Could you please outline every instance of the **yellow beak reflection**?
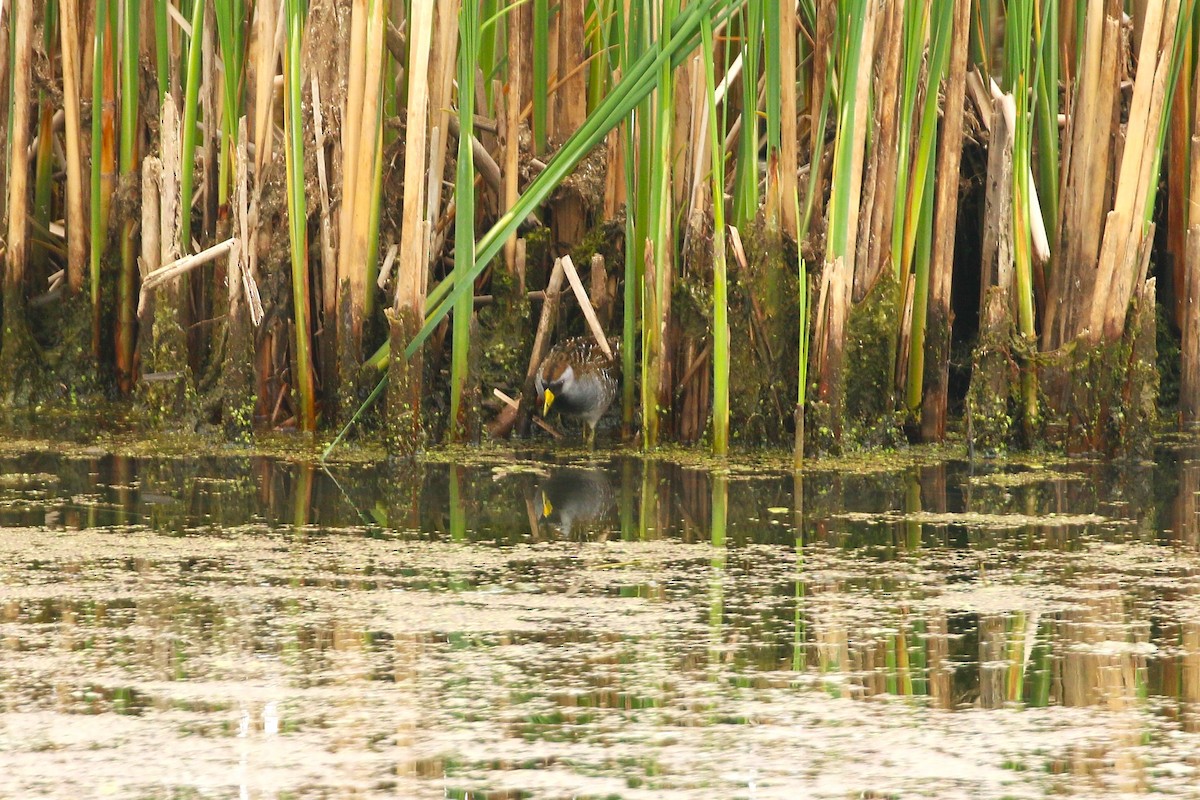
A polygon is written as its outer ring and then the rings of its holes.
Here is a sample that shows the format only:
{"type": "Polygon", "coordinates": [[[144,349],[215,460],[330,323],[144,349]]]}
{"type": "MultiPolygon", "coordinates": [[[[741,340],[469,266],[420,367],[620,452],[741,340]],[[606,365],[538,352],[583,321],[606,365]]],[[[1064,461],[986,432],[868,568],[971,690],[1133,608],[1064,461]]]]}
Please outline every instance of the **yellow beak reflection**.
{"type": "Polygon", "coordinates": [[[544,392],[543,416],[545,416],[549,411],[555,399],[555,396],[551,390],[547,388],[544,392]]]}
{"type": "Polygon", "coordinates": [[[551,515],[553,511],[553,507],[549,499],[543,496],[543,501],[542,514],[543,518],[547,518],[551,515]]]}

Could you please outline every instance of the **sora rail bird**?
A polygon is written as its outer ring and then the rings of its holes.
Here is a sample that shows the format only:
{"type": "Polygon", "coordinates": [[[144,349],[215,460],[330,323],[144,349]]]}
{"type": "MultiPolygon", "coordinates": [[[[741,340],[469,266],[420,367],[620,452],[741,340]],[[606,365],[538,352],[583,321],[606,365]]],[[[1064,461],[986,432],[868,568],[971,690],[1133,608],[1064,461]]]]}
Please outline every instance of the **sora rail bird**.
{"type": "MultiPolygon", "coordinates": [[[[547,355],[537,370],[535,382],[537,394],[542,403],[542,413],[545,417],[553,407],[564,415],[578,417],[583,421],[585,445],[590,448],[594,445],[595,427],[616,396],[620,379],[618,362],[607,356],[596,341],[590,337],[579,337],[564,340],[555,345],[547,355]]],[[[615,354],[618,349],[618,339],[609,339],[610,350],[615,354]]]]}

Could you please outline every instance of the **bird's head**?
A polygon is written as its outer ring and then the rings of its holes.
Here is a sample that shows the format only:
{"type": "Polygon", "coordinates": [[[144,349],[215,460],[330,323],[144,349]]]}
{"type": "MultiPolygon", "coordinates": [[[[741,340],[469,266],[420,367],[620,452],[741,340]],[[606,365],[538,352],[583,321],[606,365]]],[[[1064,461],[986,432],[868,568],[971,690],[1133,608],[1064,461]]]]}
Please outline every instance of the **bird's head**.
{"type": "Polygon", "coordinates": [[[556,398],[571,387],[575,379],[574,371],[570,364],[560,361],[549,365],[539,377],[538,384],[538,391],[543,403],[543,417],[548,414],[556,398]]]}

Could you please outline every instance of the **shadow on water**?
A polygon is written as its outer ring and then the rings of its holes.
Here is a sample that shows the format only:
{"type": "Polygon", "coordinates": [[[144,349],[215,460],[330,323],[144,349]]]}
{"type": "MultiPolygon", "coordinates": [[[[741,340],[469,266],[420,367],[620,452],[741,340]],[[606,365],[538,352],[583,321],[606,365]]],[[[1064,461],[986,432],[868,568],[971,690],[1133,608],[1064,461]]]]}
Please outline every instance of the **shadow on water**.
{"type": "Polygon", "coordinates": [[[0,680],[8,706],[0,715],[8,740],[0,796],[70,796],[95,785],[120,798],[195,790],[206,796],[619,797],[841,797],[878,792],[944,797],[1115,796],[1135,790],[1192,796],[1200,763],[1200,448],[1163,448],[1157,464],[1074,463],[1045,468],[943,464],[859,473],[809,471],[802,476],[745,469],[715,472],[631,456],[563,464],[537,452],[481,464],[330,468],[266,458],[139,459],[40,452],[0,459],[0,680]],[[168,753],[166,761],[146,763],[144,747],[168,753]]]}

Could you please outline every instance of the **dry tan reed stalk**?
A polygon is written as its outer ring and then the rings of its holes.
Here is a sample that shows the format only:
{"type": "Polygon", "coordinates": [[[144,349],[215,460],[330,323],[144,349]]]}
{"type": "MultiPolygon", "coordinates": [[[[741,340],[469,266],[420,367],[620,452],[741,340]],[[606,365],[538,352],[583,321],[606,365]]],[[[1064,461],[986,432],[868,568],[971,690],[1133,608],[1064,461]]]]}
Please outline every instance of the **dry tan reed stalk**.
{"type": "MultiPolygon", "coordinates": [[[[1027,215],[1029,222],[1034,270],[1043,269],[1050,259],[1050,252],[1047,232],[1036,189],[1036,182],[1031,165],[1027,172],[1027,182],[1029,193],[1029,207],[1027,215]]],[[[991,94],[998,107],[1005,117],[1009,130],[1015,130],[1016,122],[1016,108],[1014,96],[1002,92],[993,79],[990,84],[991,94]]]]}
{"type": "Polygon", "coordinates": [[[1106,227],[1091,323],[1092,337],[1114,342],[1124,332],[1126,315],[1134,295],[1140,292],[1144,277],[1141,254],[1148,236],[1153,236],[1143,220],[1152,185],[1158,181],[1156,153],[1160,130],[1165,121],[1163,113],[1168,75],[1172,62],[1179,3],[1165,3],[1160,0],[1147,5],[1142,32],[1142,42],[1126,134],[1126,146],[1123,153],[1114,211],[1120,211],[1122,228],[1117,228],[1114,247],[1119,256],[1110,262],[1104,260],[1110,233],[1106,227]]]}
{"type": "MultiPolygon", "coordinates": [[[[604,221],[614,219],[618,209],[626,203],[625,182],[623,177],[625,168],[625,150],[623,139],[625,131],[623,126],[618,126],[611,131],[606,138],[607,164],[603,210],[604,221]]],[[[614,83],[619,81],[619,70],[614,70],[614,83]]]]}
{"type": "Polygon", "coordinates": [[[396,311],[411,309],[419,319],[424,316],[424,278],[428,256],[425,250],[426,233],[423,219],[427,133],[430,47],[433,10],[432,4],[418,3],[413,6],[409,23],[410,40],[408,74],[408,110],[405,143],[404,194],[400,248],[400,268],[397,274],[394,306],[396,311]]]}
{"type": "MultiPolygon", "coordinates": [[[[25,153],[29,145],[29,136],[31,76],[30,69],[33,46],[32,3],[15,3],[12,12],[12,24],[16,45],[12,54],[11,150],[15,153],[25,153]]],[[[5,287],[19,292],[23,284],[27,260],[28,172],[28,160],[18,157],[9,159],[8,192],[8,227],[5,276],[5,287]]]]}
{"type": "MultiPolygon", "coordinates": [[[[556,259],[546,285],[541,313],[536,330],[533,345],[521,395],[521,409],[516,419],[521,433],[527,432],[527,419],[534,418],[534,411],[538,406],[535,384],[535,375],[550,348],[550,334],[558,313],[563,282],[565,275],[562,259],[556,259]]],[[[524,240],[519,240],[521,250],[524,246],[524,240]]]]}
{"type": "MultiPolygon", "coordinates": [[[[429,183],[426,201],[428,206],[426,216],[427,224],[431,224],[441,216],[442,202],[442,181],[451,137],[447,134],[450,122],[454,80],[457,70],[458,25],[457,16],[462,0],[437,0],[437,15],[435,47],[430,57],[429,79],[430,83],[430,112],[429,183]]],[[[440,235],[427,251],[428,264],[432,264],[441,254],[445,237],[440,235]]]]}
{"type": "Polygon", "coordinates": [[[341,131],[343,161],[342,172],[342,195],[338,226],[339,246],[335,295],[340,295],[342,281],[348,281],[351,269],[349,262],[352,254],[351,233],[355,218],[357,174],[361,164],[360,153],[361,143],[359,133],[363,125],[362,109],[365,86],[366,43],[369,11],[368,0],[353,0],[351,8],[351,24],[349,61],[347,69],[347,89],[341,131]]]}
{"type": "MultiPolygon", "coordinates": [[[[334,253],[333,232],[329,183],[324,153],[327,140],[324,128],[319,78],[316,69],[310,75],[315,150],[320,209],[320,227],[319,232],[322,269],[322,306],[326,320],[333,320],[336,312],[336,282],[338,269],[334,253]]],[[[339,224],[339,232],[345,230],[339,224]]]]}
{"type": "MultiPolygon", "coordinates": [[[[546,286],[543,305],[536,332],[526,377],[526,390],[532,390],[532,382],[538,368],[549,349],[550,330],[557,315],[562,284],[565,274],[562,259],[556,259],[546,286]]],[[[531,396],[531,391],[525,392],[531,396]]]]}
{"type": "Polygon", "coordinates": [[[160,108],[160,156],[161,166],[159,178],[160,212],[159,234],[160,250],[159,264],[169,263],[178,259],[183,249],[180,240],[181,218],[180,194],[181,148],[179,133],[179,115],[173,98],[169,94],[160,108]]]}
{"type": "Polygon", "coordinates": [[[1170,312],[1177,326],[1182,327],[1186,306],[1186,295],[1184,290],[1187,280],[1186,240],[1188,227],[1189,188],[1190,172],[1189,168],[1192,104],[1191,96],[1186,90],[1186,68],[1185,66],[1170,109],[1169,128],[1163,156],[1164,188],[1166,202],[1165,247],[1171,272],[1172,297],[1170,312]]]}
{"type": "MultiPolygon", "coordinates": [[[[440,153],[444,158],[444,147],[445,131],[436,124],[430,128],[427,150],[430,161],[425,192],[426,204],[424,219],[426,240],[425,251],[430,265],[434,264],[441,254],[446,233],[450,223],[454,219],[455,205],[451,200],[445,214],[439,218],[436,211],[440,206],[442,189],[444,184],[441,171],[435,169],[437,159],[440,153]]],[[[433,108],[433,102],[431,98],[431,113],[433,108]]]]}
{"type": "Polygon", "coordinates": [[[355,195],[354,214],[350,222],[350,251],[345,274],[339,266],[339,291],[344,281],[348,284],[350,291],[350,306],[351,342],[343,343],[343,347],[350,346],[354,360],[361,360],[361,343],[367,298],[367,281],[371,216],[371,193],[375,176],[374,160],[379,148],[382,127],[378,124],[383,62],[383,43],[386,26],[384,0],[374,0],[374,9],[367,22],[366,46],[367,54],[365,67],[360,126],[358,132],[357,162],[352,184],[344,174],[344,196],[352,191],[355,195]]]}
{"type": "MultiPolygon", "coordinates": [[[[1186,264],[1185,281],[1181,292],[1184,296],[1184,311],[1181,323],[1181,362],[1179,410],[1181,426],[1192,429],[1200,420],[1200,222],[1194,222],[1188,229],[1186,243],[1186,264]]],[[[1200,136],[1193,134],[1191,142],[1191,164],[1192,168],[1191,193],[1194,198],[1199,187],[1197,177],[1200,172],[1200,136]]]]}
{"type": "Polygon", "coordinates": [[[391,275],[398,250],[398,244],[392,243],[388,248],[377,278],[377,286],[380,290],[384,290],[391,275]]]}
{"type": "MultiPolygon", "coordinates": [[[[239,305],[245,298],[246,257],[248,250],[248,232],[246,216],[248,205],[247,170],[246,116],[241,116],[238,120],[232,177],[230,200],[230,229],[239,245],[231,250],[226,272],[228,308],[230,320],[239,313],[239,305]]],[[[314,109],[319,107],[319,100],[314,96],[314,109]]]]}
{"type": "Polygon", "coordinates": [[[926,346],[928,353],[921,418],[922,438],[927,441],[939,441],[944,438],[948,403],[948,371],[953,317],[951,296],[956,227],[958,216],[960,165],[962,147],[968,46],[970,35],[970,4],[958,3],[955,7],[945,92],[943,125],[939,140],[936,169],[935,211],[930,272],[929,307],[926,346]]]}
{"type": "Polygon", "coordinates": [[[612,309],[612,293],[609,288],[609,284],[604,256],[599,253],[593,253],[591,260],[589,278],[591,288],[589,296],[593,299],[597,315],[603,325],[611,321],[612,309]]]}
{"type": "Polygon", "coordinates": [[[565,273],[595,340],[608,358],[613,359],[614,355],[608,343],[607,337],[597,317],[596,313],[570,256],[565,254],[561,259],[562,268],[565,273]]]}
{"type": "Polygon", "coordinates": [[[149,156],[143,160],[141,179],[141,215],[140,246],[141,252],[138,264],[139,275],[143,281],[152,272],[161,266],[160,227],[161,223],[159,194],[161,183],[162,162],[157,156],[149,156]]]}
{"type": "Polygon", "coordinates": [[[188,273],[196,268],[228,254],[231,249],[237,245],[237,237],[231,237],[200,252],[182,257],[157,269],[146,276],[142,285],[143,298],[150,291],[167,282],[188,273]]]}
{"type": "Polygon", "coordinates": [[[1193,116],[1190,122],[1190,182],[1187,195],[1188,201],[1187,217],[1189,222],[1186,238],[1186,254],[1185,275],[1181,292],[1183,309],[1180,321],[1181,338],[1180,423],[1187,428],[1200,423],[1200,79],[1193,82],[1193,116]]]}
{"type": "Polygon", "coordinates": [[[674,81],[675,99],[673,106],[672,137],[671,152],[666,156],[674,166],[671,172],[672,189],[671,206],[676,209],[687,208],[695,178],[695,159],[693,155],[700,129],[699,118],[707,119],[707,106],[703,99],[705,90],[703,72],[697,58],[687,60],[683,67],[678,70],[674,81]]]}
{"type": "Polygon", "coordinates": [[[1000,107],[1001,101],[994,101],[994,108],[991,113],[989,151],[985,197],[984,224],[981,251],[981,273],[980,307],[987,310],[989,290],[993,287],[999,287],[1009,309],[1015,308],[1014,285],[1014,248],[1012,238],[1012,163],[1013,131],[1007,117],[1000,107]]]}
{"type": "Polygon", "coordinates": [[[689,188],[686,200],[687,215],[681,251],[686,254],[690,251],[690,243],[693,237],[703,230],[710,206],[711,183],[708,179],[711,160],[711,145],[708,127],[708,106],[703,94],[706,90],[703,66],[699,61],[700,56],[694,56],[689,62],[688,83],[693,95],[692,118],[689,122],[689,138],[686,149],[686,172],[689,177],[689,188]]]}
{"type": "Polygon", "coordinates": [[[254,13],[255,37],[254,57],[255,61],[254,141],[255,145],[254,164],[256,187],[261,187],[261,174],[264,164],[269,163],[273,137],[272,110],[274,95],[273,87],[278,44],[282,37],[284,13],[283,4],[277,0],[256,0],[254,13]]]}
{"type": "MultiPolygon", "coordinates": [[[[559,7],[559,14],[552,20],[550,40],[551,44],[550,74],[563,73],[560,89],[552,95],[547,124],[548,139],[552,147],[564,140],[580,127],[586,118],[587,80],[585,42],[584,0],[564,0],[559,7]]],[[[587,216],[583,201],[578,192],[560,192],[553,203],[551,216],[552,244],[568,248],[582,240],[587,230],[587,216]]]]}
{"type": "Polygon", "coordinates": [[[66,170],[65,197],[68,252],[67,265],[67,285],[72,293],[79,293],[83,287],[87,255],[87,229],[84,213],[80,115],[80,80],[78,10],[80,0],[60,0],[60,24],[65,124],[66,170]]]}
{"type": "MultiPolygon", "coordinates": [[[[869,160],[867,181],[862,208],[858,255],[856,259],[852,299],[860,303],[871,291],[888,261],[891,247],[893,219],[896,210],[894,201],[897,173],[900,120],[898,115],[899,89],[901,81],[901,46],[903,37],[897,34],[883,37],[882,49],[875,77],[876,95],[874,127],[877,133],[873,138],[872,156],[869,160]]],[[[903,0],[889,0],[880,19],[885,31],[900,31],[903,23],[903,0]]],[[[823,87],[814,84],[814,93],[823,91],[823,87]]]]}
{"type": "Polygon", "coordinates": [[[1116,120],[1120,61],[1120,6],[1118,0],[1089,0],[1080,73],[1075,82],[1075,96],[1064,137],[1059,237],[1057,268],[1052,272],[1044,311],[1042,344],[1044,350],[1055,350],[1080,335],[1088,324],[1097,271],[1096,267],[1109,197],[1108,175],[1113,131],[1120,121],[1116,120]]]}
{"type": "Polygon", "coordinates": [[[559,7],[559,70],[567,74],[562,83],[562,90],[555,95],[558,108],[558,122],[555,130],[559,137],[564,139],[576,130],[586,118],[587,76],[583,68],[587,63],[585,28],[585,0],[561,0],[559,7]]]}

